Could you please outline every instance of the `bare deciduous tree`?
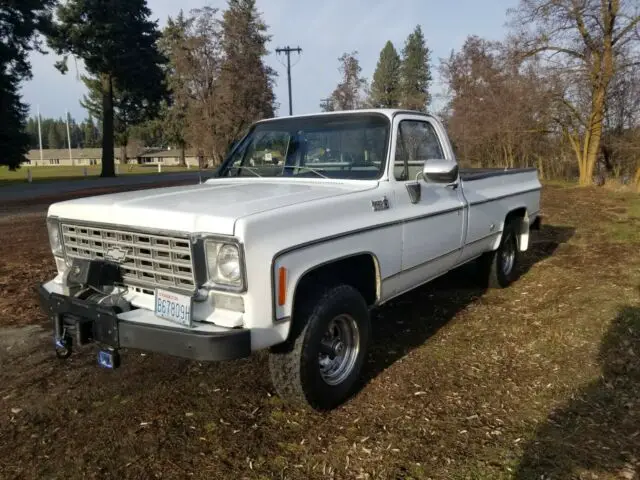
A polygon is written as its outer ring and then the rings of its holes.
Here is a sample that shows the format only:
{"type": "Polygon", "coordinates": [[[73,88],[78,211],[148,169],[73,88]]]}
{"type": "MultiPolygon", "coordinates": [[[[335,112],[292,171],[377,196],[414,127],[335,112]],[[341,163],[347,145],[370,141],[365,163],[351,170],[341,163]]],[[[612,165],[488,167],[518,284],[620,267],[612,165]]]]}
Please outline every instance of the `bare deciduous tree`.
{"type": "Polygon", "coordinates": [[[470,165],[485,167],[503,166],[508,167],[537,166],[544,174],[544,160],[548,152],[544,149],[553,134],[549,129],[550,105],[550,91],[541,79],[534,65],[523,66],[504,44],[488,41],[475,36],[467,38],[460,52],[452,54],[448,60],[441,62],[441,73],[449,88],[450,100],[445,115],[451,135],[459,153],[461,160],[470,165]]]}
{"type": "Polygon", "coordinates": [[[640,6],[636,0],[521,0],[519,6],[510,12],[523,54],[527,56],[535,55],[543,58],[550,72],[555,74],[562,84],[562,94],[559,99],[563,112],[562,129],[572,148],[579,168],[580,184],[587,185],[592,183],[603,134],[608,91],[614,77],[635,62],[623,54],[630,49],[631,44],[638,41],[637,27],[640,20],[640,6]]]}
{"type": "Polygon", "coordinates": [[[367,86],[367,82],[365,78],[361,76],[361,68],[357,57],[358,53],[356,50],[350,53],[345,53],[338,59],[340,63],[339,71],[342,75],[342,80],[330,96],[331,110],[350,110],[359,109],[365,107],[365,102],[367,86]]]}

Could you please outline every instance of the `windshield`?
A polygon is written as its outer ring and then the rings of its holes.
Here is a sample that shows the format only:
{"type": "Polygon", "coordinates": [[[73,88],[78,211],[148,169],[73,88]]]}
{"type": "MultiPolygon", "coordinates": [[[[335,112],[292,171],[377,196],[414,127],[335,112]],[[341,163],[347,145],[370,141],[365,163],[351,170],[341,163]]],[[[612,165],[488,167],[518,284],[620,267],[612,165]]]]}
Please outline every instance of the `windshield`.
{"type": "Polygon", "coordinates": [[[367,113],[352,113],[296,118],[284,118],[255,125],[219,170],[219,177],[298,177],[344,179],[379,179],[384,171],[389,133],[389,121],[384,115],[367,113]]]}

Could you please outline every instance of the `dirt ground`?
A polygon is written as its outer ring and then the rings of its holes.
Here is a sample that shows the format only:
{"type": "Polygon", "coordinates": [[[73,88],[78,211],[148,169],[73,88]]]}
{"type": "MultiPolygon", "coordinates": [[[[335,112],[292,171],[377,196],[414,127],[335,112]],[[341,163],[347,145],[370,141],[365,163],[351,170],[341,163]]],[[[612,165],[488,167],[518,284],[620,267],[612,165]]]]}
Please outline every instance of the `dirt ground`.
{"type": "Polygon", "coordinates": [[[507,290],[483,291],[472,284],[473,265],[460,269],[375,311],[374,342],[360,390],[346,405],[330,413],[321,414],[285,407],[272,390],[264,353],[242,361],[206,364],[133,351],[123,352],[123,366],[114,372],[98,368],[93,347],[84,349],[65,361],[55,359],[51,331],[38,307],[35,287],[54,273],[42,209],[0,217],[0,478],[38,478],[391,479],[640,479],[640,197],[601,190],[555,186],[542,189],[544,228],[535,234],[521,267],[521,278],[507,290]]]}

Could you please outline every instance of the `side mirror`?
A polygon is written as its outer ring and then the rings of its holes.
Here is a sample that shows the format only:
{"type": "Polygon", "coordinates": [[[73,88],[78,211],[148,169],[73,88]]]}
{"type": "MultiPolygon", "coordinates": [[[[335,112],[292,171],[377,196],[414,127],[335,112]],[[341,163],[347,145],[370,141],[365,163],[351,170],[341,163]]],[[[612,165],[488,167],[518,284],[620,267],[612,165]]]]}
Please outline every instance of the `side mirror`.
{"type": "Polygon", "coordinates": [[[447,184],[455,182],[458,178],[459,170],[458,164],[454,161],[442,159],[431,159],[425,161],[422,174],[425,180],[436,183],[445,183],[447,184]]]}

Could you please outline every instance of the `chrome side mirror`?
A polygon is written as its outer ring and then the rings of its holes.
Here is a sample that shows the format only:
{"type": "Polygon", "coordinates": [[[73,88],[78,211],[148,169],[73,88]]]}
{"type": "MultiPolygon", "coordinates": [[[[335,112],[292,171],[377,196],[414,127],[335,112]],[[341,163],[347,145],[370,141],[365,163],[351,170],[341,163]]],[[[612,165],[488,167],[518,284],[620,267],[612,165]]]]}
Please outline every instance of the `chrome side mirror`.
{"type": "Polygon", "coordinates": [[[454,182],[458,179],[459,169],[458,164],[454,161],[442,159],[430,159],[425,161],[422,173],[424,180],[436,183],[442,183],[449,184],[454,182]]]}

